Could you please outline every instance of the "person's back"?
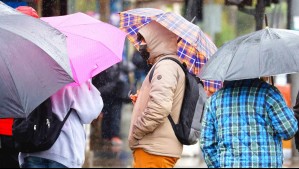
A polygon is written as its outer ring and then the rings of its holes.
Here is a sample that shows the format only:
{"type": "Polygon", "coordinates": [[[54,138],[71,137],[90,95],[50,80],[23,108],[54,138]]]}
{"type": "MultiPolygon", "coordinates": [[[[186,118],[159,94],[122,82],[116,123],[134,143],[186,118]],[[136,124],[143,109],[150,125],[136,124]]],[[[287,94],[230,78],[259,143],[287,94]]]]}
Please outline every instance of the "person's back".
{"type": "Polygon", "coordinates": [[[51,97],[52,105],[52,109],[55,114],[57,114],[61,122],[71,108],[75,109],[70,115],[65,124],[59,137],[53,146],[49,150],[42,152],[27,154],[21,152],[19,157],[21,168],[42,167],[40,168],[46,167],[50,168],[54,166],[42,164],[42,166],[36,165],[44,159],[50,160],[62,164],[57,166],[54,165],[55,168],[64,166],[70,168],[81,168],[84,162],[85,158],[85,150],[86,138],[84,129],[83,124],[89,124],[95,119],[99,116],[103,107],[103,103],[100,92],[89,82],[84,83],[79,86],[67,86],[59,91],[51,97]]]}
{"type": "Polygon", "coordinates": [[[208,167],[230,167],[247,168],[282,167],[283,162],[282,139],[291,139],[297,130],[297,122],[292,111],[286,104],[279,91],[274,87],[258,79],[252,79],[250,80],[244,80],[229,82],[225,84],[224,88],[216,93],[208,100],[203,121],[203,128],[201,138],[201,147],[208,167]]]}

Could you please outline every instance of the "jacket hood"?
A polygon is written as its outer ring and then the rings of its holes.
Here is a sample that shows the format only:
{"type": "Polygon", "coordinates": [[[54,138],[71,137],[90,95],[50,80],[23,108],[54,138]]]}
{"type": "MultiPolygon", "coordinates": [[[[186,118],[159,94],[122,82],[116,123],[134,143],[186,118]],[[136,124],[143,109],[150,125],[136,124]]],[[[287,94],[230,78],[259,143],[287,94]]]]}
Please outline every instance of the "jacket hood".
{"type": "Polygon", "coordinates": [[[153,21],[141,29],[140,28],[139,32],[144,38],[146,42],[148,48],[148,52],[150,52],[150,56],[148,62],[149,64],[153,64],[156,63],[159,58],[165,55],[177,55],[177,42],[178,36],[170,31],[166,28],[160,24],[155,21],[153,21]]]}

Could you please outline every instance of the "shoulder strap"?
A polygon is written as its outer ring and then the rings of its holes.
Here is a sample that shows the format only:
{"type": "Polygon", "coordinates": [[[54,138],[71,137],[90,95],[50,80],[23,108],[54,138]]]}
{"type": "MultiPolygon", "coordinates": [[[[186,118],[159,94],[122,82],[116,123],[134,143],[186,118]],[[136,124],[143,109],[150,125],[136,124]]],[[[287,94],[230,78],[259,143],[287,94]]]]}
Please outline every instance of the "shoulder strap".
{"type": "Polygon", "coordinates": [[[68,112],[62,123],[62,125],[64,125],[70,115],[72,111],[75,111],[75,109],[71,108],[68,112]]]}
{"type": "MultiPolygon", "coordinates": [[[[154,73],[156,66],[158,63],[164,60],[171,60],[175,62],[181,67],[185,74],[187,73],[186,70],[187,67],[186,64],[183,64],[178,60],[174,58],[170,57],[167,57],[163,59],[158,62],[152,69],[150,73],[149,78],[150,83],[151,83],[154,73]]],[[[175,127],[176,125],[173,119],[169,113],[168,118],[174,130],[176,127],[175,127]]]]}
{"type": "Polygon", "coordinates": [[[156,66],[157,65],[155,65],[150,72],[149,79],[150,84],[151,83],[154,73],[156,66]]]}
{"type": "Polygon", "coordinates": [[[72,111],[74,110],[75,112],[75,109],[71,108],[68,112],[61,124],[60,128],[58,129],[61,131],[65,123],[69,117],[72,111]]]}
{"type": "MultiPolygon", "coordinates": [[[[50,114],[48,113],[53,113],[52,110],[52,102],[50,98],[49,98],[43,103],[46,103],[47,108],[48,112],[46,113],[50,114]]],[[[63,120],[61,124],[64,125],[70,115],[73,110],[75,111],[75,109],[71,108],[70,109],[67,114],[63,120]]]]}
{"type": "Polygon", "coordinates": [[[184,73],[186,73],[186,65],[181,63],[180,61],[174,58],[170,57],[167,57],[163,59],[158,62],[152,69],[150,73],[149,78],[150,83],[151,83],[154,73],[156,66],[158,63],[164,60],[171,60],[175,62],[183,69],[184,73]]]}

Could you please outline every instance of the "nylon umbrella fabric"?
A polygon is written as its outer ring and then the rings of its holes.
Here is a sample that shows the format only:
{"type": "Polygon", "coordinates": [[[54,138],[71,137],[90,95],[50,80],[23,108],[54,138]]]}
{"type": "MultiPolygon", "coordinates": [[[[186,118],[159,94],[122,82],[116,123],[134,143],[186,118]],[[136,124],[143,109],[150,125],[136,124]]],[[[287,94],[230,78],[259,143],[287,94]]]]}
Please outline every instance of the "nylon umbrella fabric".
{"type": "Polygon", "coordinates": [[[227,43],[220,48],[204,67],[200,75],[201,78],[208,80],[217,80],[226,81],[257,78],[267,76],[273,76],[281,74],[287,74],[299,72],[299,31],[294,31],[283,29],[277,29],[267,28],[238,38],[227,43]]]}
{"type": "Polygon", "coordinates": [[[67,54],[65,36],[59,31],[40,20],[20,13],[0,2],[0,9],[5,9],[6,13],[0,12],[0,86],[0,118],[23,118],[28,116],[36,107],[53,94],[66,85],[73,82],[72,74],[69,59],[67,54]]]}
{"type": "Polygon", "coordinates": [[[54,17],[50,17],[40,18],[59,30],[67,36],[67,47],[71,63],[75,81],[80,84],[85,82],[94,76],[105,70],[118,62],[122,61],[122,57],[126,35],[120,30],[118,28],[106,23],[102,22],[87,15],[79,12],[74,14],[62,16],[54,17]]]}
{"type": "MultiPolygon", "coordinates": [[[[127,37],[134,45],[138,50],[140,42],[139,43],[137,39],[137,33],[141,28],[149,23],[154,20],[162,25],[183,39],[178,43],[178,50],[177,54],[181,60],[186,63],[187,67],[189,68],[189,72],[194,74],[198,76],[200,71],[203,66],[217,50],[217,48],[207,35],[197,26],[188,21],[180,15],[170,12],[165,12],[161,10],[157,9],[149,8],[141,8],[122,12],[120,14],[120,29],[127,33],[127,37]]],[[[223,86],[221,82],[215,81],[205,81],[205,87],[208,91],[214,92],[223,86]]]]}

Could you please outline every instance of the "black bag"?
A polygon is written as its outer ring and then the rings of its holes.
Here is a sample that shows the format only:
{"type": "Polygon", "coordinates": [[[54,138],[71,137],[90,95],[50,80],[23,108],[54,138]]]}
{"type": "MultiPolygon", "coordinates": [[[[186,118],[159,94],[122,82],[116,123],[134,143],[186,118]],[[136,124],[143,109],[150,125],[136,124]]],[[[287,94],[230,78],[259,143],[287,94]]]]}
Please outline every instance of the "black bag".
{"type": "Polygon", "coordinates": [[[73,109],[70,109],[63,121],[60,121],[57,115],[52,112],[51,100],[49,98],[35,109],[27,118],[23,119],[15,119],[13,126],[13,137],[15,141],[15,148],[20,152],[26,153],[30,153],[39,152],[47,150],[51,148],[58,138],[61,132],[62,128],[73,109]]]}
{"type": "MultiPolygon", "coordinates": [[[[197,143],[201,134],[202,120],[204,109],[204,105],[207,99],[207,96],[203,84],[199,78],[189,72],[186,65],[181,64],[178,60],[170,57],[168,57],[161,60],[161,61],[166,60],[171,60],[175,62],[180,65],[184,72],[185,73],[186,83],[185,91],[181,110],[178,124],[176,125],[170,114],[168,117],[169,120],[172,125],[173,129],[178,140],[184,145],[192,145],[197,143]]],[[[154,66],[150,73],[149,77],[150,83],[153,77],[155,68],[154,66]]]]}

